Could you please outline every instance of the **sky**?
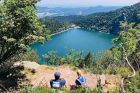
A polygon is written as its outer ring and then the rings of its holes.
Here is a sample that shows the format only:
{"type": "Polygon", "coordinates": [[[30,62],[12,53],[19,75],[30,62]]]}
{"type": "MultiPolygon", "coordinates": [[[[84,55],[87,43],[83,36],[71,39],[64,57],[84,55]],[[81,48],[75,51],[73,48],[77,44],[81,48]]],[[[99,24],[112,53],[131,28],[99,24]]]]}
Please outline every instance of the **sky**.
{"type": "Polygon", "coordinates": [[[42,0],[36,5],[40,6],[55,7],[82,7],[97,6],[101,5],[104,6],[126,6],[134,4],[140,2],[140,0],[42,0]]]}

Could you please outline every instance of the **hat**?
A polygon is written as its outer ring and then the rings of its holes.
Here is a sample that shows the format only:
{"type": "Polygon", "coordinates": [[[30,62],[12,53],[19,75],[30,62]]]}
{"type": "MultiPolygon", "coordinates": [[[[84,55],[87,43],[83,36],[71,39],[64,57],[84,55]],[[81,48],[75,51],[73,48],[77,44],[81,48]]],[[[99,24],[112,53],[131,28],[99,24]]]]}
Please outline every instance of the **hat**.
{"type": "Polygon", "coordinates": [[[56,77],[60,77],[61,73],[59,72],[55,72],[54,75],[56,77]]]}

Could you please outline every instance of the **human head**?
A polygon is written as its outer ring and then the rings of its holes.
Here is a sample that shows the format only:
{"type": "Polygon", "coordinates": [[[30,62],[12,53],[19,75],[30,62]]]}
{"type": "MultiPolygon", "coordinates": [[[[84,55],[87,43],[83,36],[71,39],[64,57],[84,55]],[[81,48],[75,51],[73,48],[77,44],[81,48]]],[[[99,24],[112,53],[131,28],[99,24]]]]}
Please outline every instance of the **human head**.
{"type": "Polygon", "coordinates": [[[61,73],[60,72],[56,72],[55,71],[54,76],[56,80],[60,79],[61,73]]]}
{"type": "Polygon", "coordinates": [[[77,74],[78,76],[82,76],[82,74],[81,70],[77,70],[77,74]]]}

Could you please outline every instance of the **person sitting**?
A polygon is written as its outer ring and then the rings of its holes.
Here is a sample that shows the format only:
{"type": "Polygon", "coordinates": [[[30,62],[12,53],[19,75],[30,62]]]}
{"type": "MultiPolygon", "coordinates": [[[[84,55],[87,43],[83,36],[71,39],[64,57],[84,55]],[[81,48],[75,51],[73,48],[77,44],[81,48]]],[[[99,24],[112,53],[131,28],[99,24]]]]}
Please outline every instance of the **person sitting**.
{"type": "Polygon", "coordinates": [[[78,78],[75,80],[76,86],[86,86],[86,78],[83,76],[82,75],[81,70],[78,70],[77,73],[78,78]]]}
{"type": "Polygon", "coordinates": [[[65,80],[60,78],[61,74],[60,72],[55,72],[54,75],[55,79],[52,79],[50,82],[51,89],[52,88],[57,89],[61,89],[64,85],[65,87],[66,81],[65,80]]]}

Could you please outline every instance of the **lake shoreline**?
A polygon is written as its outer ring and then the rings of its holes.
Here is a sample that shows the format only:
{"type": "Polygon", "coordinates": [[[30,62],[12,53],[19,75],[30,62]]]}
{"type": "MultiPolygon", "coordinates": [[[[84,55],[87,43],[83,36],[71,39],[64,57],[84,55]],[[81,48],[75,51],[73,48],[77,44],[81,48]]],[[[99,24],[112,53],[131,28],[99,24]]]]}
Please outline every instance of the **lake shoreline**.
{"type": "Polygon", "coordinates": [[[116,38],[116,36],[109,34],[111,35],[105,34],[107,33],[102,33],[98,32],[81,29],[77,29],[71,28],[71,30],[67,30],[59,32],[54,34],[56,36],[52,36],[53,39],[50,40],[46,42],[42,45],[37,43],[32,45],[32,49],[33,49],[37,51],[37,54],[39,57],[41,65],[42,63],[43,65],[46,60],[42,55],[44,55],[48,53],[48,52],[53,50],[56,51],[57,51],[57,55],[60,56],[64,56],[68,53],[69,53],[68,49],[73,49],[77,51],[84,51],[83,55],[84,54],[88,52],[92,52],[95,56],[96,54],[97,53],[101,51],[105,51],[109,49],[114,46],[114,45],[112,41],[113,38],[116,38]],[[67,32],[65,34],[65,31],[69,31],[67,32]],[[60,34],[61,33],[63,34],[60,34]]]}
{"type": "MultiPolygon", "coordinates": [[[[63,30],[59,32],[49,35],[52,36],[63,33],[64,32],[66,32],[72,29],[79,29],[79,28],[91,31],[94,31],[92,30],[91,30],[77,26],[73,26],[75,27],[71,27],[65,30],[63,30]]],[[[119,35],[108,33],[101,31],[96,31],[94,32],[98,32],[106,34],[118,36],[119,35]]]]}
{"type": "Polygon", "coordinates": [[[63,30],[59,32],[52,34],[50,35],[52,36],[63,33],[64,32],[66,32],[72,29],[77,29],[82,27],[76,26],[75,27],[71,27],[65,30],[63,30]]]}

